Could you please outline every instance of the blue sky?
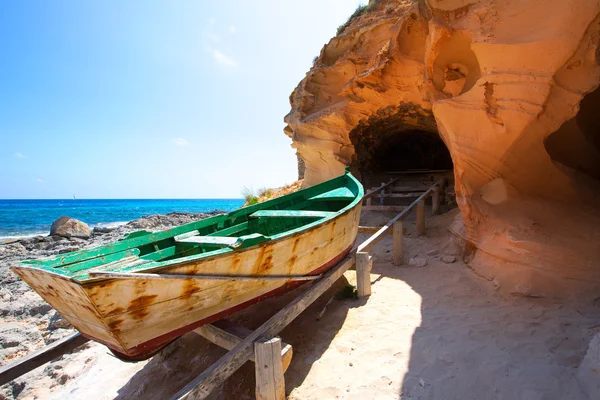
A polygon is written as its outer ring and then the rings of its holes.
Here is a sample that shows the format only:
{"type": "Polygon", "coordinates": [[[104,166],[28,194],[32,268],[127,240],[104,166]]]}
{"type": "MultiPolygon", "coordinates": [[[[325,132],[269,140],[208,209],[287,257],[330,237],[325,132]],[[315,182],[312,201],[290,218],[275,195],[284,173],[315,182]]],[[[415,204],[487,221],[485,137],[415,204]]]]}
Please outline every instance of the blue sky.
{"type": "Polygon", "coordinates": [[[278,187],[296,179],[296,159],[289,140],[283,133],[283,117],[289,110],[289,95],[308,70],[322,47],[363,0],[245,1],[40,1],[3,2],[0,20],[0,198],[140,198],[215,198],[240,197],[240,187],[278,187]]]}

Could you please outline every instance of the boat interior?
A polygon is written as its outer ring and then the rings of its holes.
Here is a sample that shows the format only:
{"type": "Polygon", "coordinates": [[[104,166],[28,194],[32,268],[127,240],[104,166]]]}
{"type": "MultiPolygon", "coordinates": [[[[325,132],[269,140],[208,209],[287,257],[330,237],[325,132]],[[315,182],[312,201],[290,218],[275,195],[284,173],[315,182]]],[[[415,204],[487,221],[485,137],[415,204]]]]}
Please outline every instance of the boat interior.
{"type": "Polygon", "coordinates": [[[88,274],[99,271],[122,272],[149,271],[199,258],[207,257],[246,248],[290,235],[326,221],[351,208],[362,200],[363,189],[356,179],[348,173],[334,179],[289,195],[235,210],[229,213],[212,217],[159,232],[138,231],[130,233],[126,238],[117,242],[99,247],[60,255],[50,259],[23,261],[22,266],[47,270],[80,281],[96,280],[88,274]]]}

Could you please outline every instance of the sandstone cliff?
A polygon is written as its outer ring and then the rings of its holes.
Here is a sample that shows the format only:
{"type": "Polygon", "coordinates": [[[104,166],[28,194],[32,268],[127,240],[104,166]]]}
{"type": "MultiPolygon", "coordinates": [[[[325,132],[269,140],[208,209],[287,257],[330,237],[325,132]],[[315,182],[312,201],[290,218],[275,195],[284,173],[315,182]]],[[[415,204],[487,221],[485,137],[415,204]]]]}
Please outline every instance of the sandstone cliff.
{"type": "Polygon", "coordinates": [[[478,249],[469,266],[508,292],[536,296],[598,296],[600,283],[600,114],[595,110],[600,102],[599,81],[600,1],[596,0],[419,0],[376,0],[323,48],[314,66],[290,96],[292,110],[286,117],[286,132],[303,163],[305,184],[311,185],[342,173],[347,164],[360,176],[380,170],[427,167],[454,167],[457,200],[463,216],[451,228],[478,249]]]}

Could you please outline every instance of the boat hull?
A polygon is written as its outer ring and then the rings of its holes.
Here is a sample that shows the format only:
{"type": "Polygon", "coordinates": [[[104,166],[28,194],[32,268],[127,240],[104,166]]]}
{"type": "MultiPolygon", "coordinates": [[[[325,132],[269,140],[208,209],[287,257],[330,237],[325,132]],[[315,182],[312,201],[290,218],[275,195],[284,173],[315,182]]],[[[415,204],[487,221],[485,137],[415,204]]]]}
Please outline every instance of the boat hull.
{"type": "MultiPolygon", "coordinates": [[[[85,336],[106,345],[124,358],[142,359],[174,339],[191,330],[224,317],[269,297],[292,289],[304,283],[299,281],[178,280],[107,279],[82,283],[32,266],[15,269],[16,273],[31,286],[66,319],[85,336]]],[[[239,251],[162,268],[159,272],[167,274],[275,275],[317,275],[331,268],[349,252],[356,238],[361,207],[360,202],[335,218],[294,235],[239,251]]]]}

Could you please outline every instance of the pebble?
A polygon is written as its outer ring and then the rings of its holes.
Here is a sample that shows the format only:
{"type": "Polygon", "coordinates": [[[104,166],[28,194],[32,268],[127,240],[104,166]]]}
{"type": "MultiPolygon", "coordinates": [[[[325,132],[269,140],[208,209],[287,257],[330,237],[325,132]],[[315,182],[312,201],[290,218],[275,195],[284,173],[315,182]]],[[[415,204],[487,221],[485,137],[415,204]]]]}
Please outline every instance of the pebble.
{"type": "Polygon", "coordinates": [[[441,259],[442,262],[449,264],[453,263],[456,261],[456,257],[451,255],[444,255],[441,259]]]}
{"type": "Polygon", "coordinates": [[[427,259],[425,258],[411,258],[409,261],[409,265],[420,267],[423,267],[427,265],[427,259]]]}

